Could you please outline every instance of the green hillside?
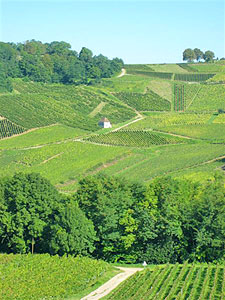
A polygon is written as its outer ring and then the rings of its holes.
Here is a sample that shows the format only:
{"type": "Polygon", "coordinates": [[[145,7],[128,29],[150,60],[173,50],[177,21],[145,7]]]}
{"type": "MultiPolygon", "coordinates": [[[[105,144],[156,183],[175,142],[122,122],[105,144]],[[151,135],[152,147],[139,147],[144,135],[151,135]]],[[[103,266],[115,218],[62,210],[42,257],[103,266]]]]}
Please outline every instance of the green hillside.
{"type": "Polygon", "coordinates": [[[200,265],[195,264],[191,265],[187,264],[181,265],[178,264],[174,265],[168,265],[164,266],[156,266],[137,273],[121,284],[112,292],[107,296],[104,299],[126,300],[137,299],[147,300],[152,299],[162,300],[166,299],[170,300],[175,299],[191,299],[195,300],[202,299],[206,300],[209,299],[224,299],[225,293],[225,265],[200,265]]]}
{"type": "Polygon", "coordinates": [[[129,119],[135,116],[134,111],[130,108],[124,106],[117,102],[109,95],[100,90],[84,86],[77,86],[54,84],[55,85],[28,82],[24,82],[21,80],[14,80],[14,92],[0,95],[0,115],[21,126],[27,129],[45,126],[59,123],[74,127],[93,131],[94,130],[98,129],[97,123],[102,116],[109,117],[112,123],[118,123],[129,119]],[[105,105],[94,114],[92,112],[103,103],[105,105]]]}
{"type": "MultiPolygon", "coordinates": [[[[212,176],[216,170],[224,175],[224,130],[225,118],[223,113],[217,114],[218,110],[223,110],[225,101],[224,84],[204,84],[197,82],[191,83],[132,74],[128,73],[122,77],[116,77],[102,80],[97,86],[81,86],[27,82],[17,78],[13,82],[14,92],[0,94],[0,124],[7,123],[8,127],[2,127],[2,139],[0,143],[0,172],[5,175],[11,175],[18,171],[27,172],[38,172],[49,179],[60,191],[69,192],[76,190],[79,178],[90,174],[105,173],[111,175],[121,176],[135,180],[148,182],[155,177],[168,174],[174,177],[183,177],[198,181],[204,181],[212,176]],[[100,129],[97,122],[103,116],[108,118],[112,123],[113,129],[100,129]],[[19,133],[23,135],[4,139],[4,137],[19,133]],[[120,131],[110,132],[115,129],[120,131]],[[32,130],[26,133],[28,129],[32,130]]],[[[162,64],[159,68],[155,67],[156,73],[165,74],[169,71],[178,70],[182,66],[162,64]]],[[[138,70],[145,72],[154,72],[154,65],[129,65],[127,69],[138,70]]],[[[193,69],[179,74],[194,74],[193,69]]],[[[184,64],[190,67],[194,64],[184,64]]]]}

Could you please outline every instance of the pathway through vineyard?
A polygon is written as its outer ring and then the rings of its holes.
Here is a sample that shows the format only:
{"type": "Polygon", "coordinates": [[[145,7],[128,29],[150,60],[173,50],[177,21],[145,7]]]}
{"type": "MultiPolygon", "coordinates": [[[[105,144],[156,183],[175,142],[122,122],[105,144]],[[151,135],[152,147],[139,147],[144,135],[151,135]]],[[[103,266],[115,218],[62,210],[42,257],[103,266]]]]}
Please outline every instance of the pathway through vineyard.
{"type": "Polygon", "coordinates": [[[124,272],[122,272],[118,274],[112,278],[104,284],[97,289],[81,299],[82,300],[96,300],[100,299],[108,294],[114,289],[122,282],[137,272],[143,270],[143,268],[129,268],[119,267],[117,268],[124,272]]]}

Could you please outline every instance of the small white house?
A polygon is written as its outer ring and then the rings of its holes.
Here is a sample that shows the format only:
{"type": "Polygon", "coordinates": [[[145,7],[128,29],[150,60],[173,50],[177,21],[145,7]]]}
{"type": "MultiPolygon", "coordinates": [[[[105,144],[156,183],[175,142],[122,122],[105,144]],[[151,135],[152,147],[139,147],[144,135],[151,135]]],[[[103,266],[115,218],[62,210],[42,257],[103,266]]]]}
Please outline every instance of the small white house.
{"type": "Polygon", "coordinates": [[[105,118],[103,118],[99,121],[98,125],[103,128],[111,128],[112,126],[110,122],[107,118],[103,117],[105,118]]]}

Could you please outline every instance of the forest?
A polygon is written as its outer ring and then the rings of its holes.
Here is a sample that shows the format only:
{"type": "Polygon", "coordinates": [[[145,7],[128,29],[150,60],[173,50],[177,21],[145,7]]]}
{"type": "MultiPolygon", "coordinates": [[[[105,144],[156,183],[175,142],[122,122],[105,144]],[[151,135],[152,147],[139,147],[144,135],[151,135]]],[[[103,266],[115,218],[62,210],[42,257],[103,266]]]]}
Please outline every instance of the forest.
{"type": "Polygon", "coordinates": [[[48,83],[79,84],[92,84],[99,81],[102,78],[108,78],[120,71],[123,65],[122,59],[116,58],[111,60],[101,54],[94,56],[91,50],[85,47],[83,47],[79,53],[76,51],[71,49],[71,45],[69,43],[62,41],[61,42],[55,41],[48,43],[42,43],[41,41],[31,40],[23,43],[8,43],[0,42],[0,92],[8,91],[12,91],[12,84],[10,78],[22,78],[26,81],[32,80],[31,81],[48,83]]]}
{"type": "Polygon", "coordinates": [[[159,177],[147,184],[129,181],[123,178],[102,175],[91,175],[80,179],[77,191],[69,196],[59,193],[48,180],[35,173],[24,174],[19,172],[13,176],[2,178],[0,182],[0,253],[45,253],[63,255],[83,255],[103,259],[109,262],[135,263],[145,261],[152,264],[194,262],[220,263],[224,262],[225,232],[225,191],[223,178],[216,172],[214,178],[204,183],[200,183],[168,177],[159,177]]]}

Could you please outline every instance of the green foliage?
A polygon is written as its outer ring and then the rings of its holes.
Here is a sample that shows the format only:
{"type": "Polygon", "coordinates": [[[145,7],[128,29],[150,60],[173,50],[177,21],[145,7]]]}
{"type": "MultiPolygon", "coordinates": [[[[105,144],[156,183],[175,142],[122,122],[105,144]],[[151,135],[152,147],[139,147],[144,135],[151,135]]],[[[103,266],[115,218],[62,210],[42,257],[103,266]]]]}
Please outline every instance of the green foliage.
{"type": "Polygon", "coordinates": [[[171,105],[169,101],[161,97],[157,94],[150,90],[148,90],[148,92],[144,94],[138,93],[131,93],[123,92],[114,94],[117,98],[131,106],[138,110],[143,111],[166,111],[170,110],[171,105]]]}
{"type": "Polygon", "coordinates": [[[159,300],[168,299],[210,299],[208,298],[217,299],[222,299],[224,294],[224,277],[225,269],[223,265],[216,265],[192,264],[192,265],[185,263],[184,265],[174,264],[176,265],[157,266],[153,268],[146,268],[146,270],[137,273],[121,284],[104,299],[141,299],[146,300],[155,298],[159,300]]]}
{"type": "Polygon", "coordinates": [[[195,60],[196,58],[196,56],[195,51],[190,48],[188,48],[184,50],[183,55],[183,60],[186,61],[191,62],[195,60]]]}
{"type": "Polygon", "coordinates": [[[41,299],[63,299],[75,296],[81,292],[97,283],[108,271],[112,269],[107,263],[87,258],[67,256],[60,257],[56,256],[51,256],[47,254],[37,255],[11,255],[0,254],[0,272],[2,276],[0,284],[0,298],[3,300],[14,300],[18,299],[22,300],[41,299]]]}
{"type": "Polygon", "coordinates": [[[164,134],[162,133],[158,133],[150,131],[134,130],[129,130],[127,131],[120,131],[112,132],[95,136],[93,136],[87,139],[89,141],[102,144],[116,145],[119,146],[142,147],[148,147],[152,145],[164,145],[169,144],[186,143],[190,142],[189,140],[164,134]]]}
{"type": "Polygon", "coordinates": [[[66,198],[59,194],[55,188],[45,179],[36,174],[25,174],[19,173],[10,178],[6,178],[1,182],[2,192],[2,199],[0,199],[0,252],[27,253],[29,252],[59,254],[71,254],[75,255],[92,253],[94,249],[93,244],[95,238],[95,234],[92,223],[87,219],[76,204],[68,201],[66,198]]]}
{"type": "MultiPolygon", "coordinates": [[[[120,71],[123,65],[123,60],[116,58],[109,60],[108,58],[101,55],[93,57],[93,53],[87,48],[83,47],[78,56],[77,52],[71,49],[71,44],[64,42],[59,42],[55,41],[50,43],[43,43],[39,41],[31,40],[24,43],[12,44],[14,43],[0,43],[0,64],[2,64],[5,70],[6,77],[22,77],[34,81],[39,82],[75,84],[87,83],[90,79],[94,79],[110,77],[120,71]]],[[[8,90],[10,85],[2,82],[2,87],[6,86],[8,90]]]]}

